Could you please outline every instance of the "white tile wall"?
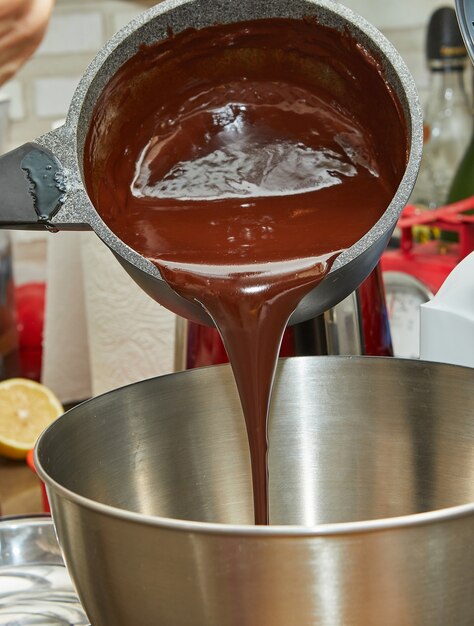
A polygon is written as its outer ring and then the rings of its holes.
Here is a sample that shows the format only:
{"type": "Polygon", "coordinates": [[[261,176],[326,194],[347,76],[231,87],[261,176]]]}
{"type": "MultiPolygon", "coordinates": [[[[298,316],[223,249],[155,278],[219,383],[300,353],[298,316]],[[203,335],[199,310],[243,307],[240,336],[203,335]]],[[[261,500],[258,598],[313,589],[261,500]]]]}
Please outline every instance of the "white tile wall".
{"type": "Polygon", "coordinates": [[[9,107],[10,119],[14,122],[24,119],[25,115],[24,90],[22,81],[15,79],[10,81],[2,88],[2,93],[10,100],[9,107]]]}
{"type": "Polygon", "coordinates": [[[112,21],[111,23],[113,31],[116,32],[129,23],[137,15],[137,11],[134,9],[129,9],[127,10],[123,10],[118,12],[114,12],[112,16],[112,21]]]}
{"type": "Polygon", "coordinates": [[[35,100],[35,107],[36,115],[40,118],[53,118],[64,117],[67,113],[72,96],[80,79],[80,76],[73,77],[61,76],[48,78],[39,78],[34,80],[35,100]]]}
{"type": "Polygon", "coordinates": [[[129,0],[56,0],[56,6],[45,37],[37,52],[15,77],[0,90],[0,95],[5,94],[11,99],[10,108],[10,136],[6,146],[12,147],[33,139],[49,130],[56,119],[66,115],[72,95],[79,79],[96,53],[114,32],[151,4],[146,0],[140,2],[129,0]]]}
{"type": "Polygon", "coordinates": [[[396,28],[403,28],[424,27],[430,14],[440,6],[454,6],[454,0],[343,0],[344,4],[358,13],[374,24],[378,28],[382,30],[396,28]]]}
{"type": "Polygon", "coordinates": [[[101,47],[103,40],[103,15],[99,12],[95,11],[71,12],[63,14],[53,14],[49,26],[47,34],[40,47],[37,52],[37,57],[54,54],[75,54],[85,52],[94,52],[101,47]]]}

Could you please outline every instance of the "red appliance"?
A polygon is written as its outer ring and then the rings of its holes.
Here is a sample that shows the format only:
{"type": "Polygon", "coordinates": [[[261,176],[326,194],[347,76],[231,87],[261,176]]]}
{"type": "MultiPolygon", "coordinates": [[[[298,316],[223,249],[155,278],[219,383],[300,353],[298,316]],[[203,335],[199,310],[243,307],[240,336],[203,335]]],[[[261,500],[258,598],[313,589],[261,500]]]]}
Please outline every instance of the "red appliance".
{"type": "Polygon", "coordinates": [[[401,231],[401,240],[399,249],[390,249],[385,252],[381,260],[395,356],[414,358],[418,358],[420,354],[420,306],[430,300],[439,289],[456,265],[474,249],[474,216],[464,212],[474,208],[474,197],[434,210],[425,210],[409,205],[404,210],[398,224],[401,231]],[[427,230],[455,231],[458,235],[458,243],[445,242],[439,239],[430,240],[423,243],[416,242],[413,235],[417,227],[427,230]]]}
{"type": "Polygon", "coordinates": [[[401,241],[399,249],[387,250],[382,257],[381,264],[383,272],[398,272],[409,275],[419,281],[435,294],[452,270],[460,261],[474,250],[474,215],[466,215],[465,211],[474,210],[474,196],[467,199],[429,211],[410,205],[404,209],[398,224],[401,231],[401,241]],[[415,243],[412,229],[417,226],[422,226],[439,229],[443,231],[455,231],[459,237],[459,242],[455,243],[445,242],[437,239],[423,243],[415,243]]]}

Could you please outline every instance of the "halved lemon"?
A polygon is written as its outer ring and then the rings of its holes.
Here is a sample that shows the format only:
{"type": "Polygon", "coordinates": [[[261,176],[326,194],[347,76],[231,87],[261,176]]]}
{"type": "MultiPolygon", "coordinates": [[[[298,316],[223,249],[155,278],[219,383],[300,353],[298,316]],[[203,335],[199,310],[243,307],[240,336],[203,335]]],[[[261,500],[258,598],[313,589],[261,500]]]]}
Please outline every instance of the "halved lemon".
{"type": "Polygon", "coordinates": [[[30,449],[34,447],[39,436],[45,428],[64,412],[61,403],[51,390],[39,383],[26,379],[14,378],[0,382],[0,454],[11,459],[24,459],[30,449]]]}

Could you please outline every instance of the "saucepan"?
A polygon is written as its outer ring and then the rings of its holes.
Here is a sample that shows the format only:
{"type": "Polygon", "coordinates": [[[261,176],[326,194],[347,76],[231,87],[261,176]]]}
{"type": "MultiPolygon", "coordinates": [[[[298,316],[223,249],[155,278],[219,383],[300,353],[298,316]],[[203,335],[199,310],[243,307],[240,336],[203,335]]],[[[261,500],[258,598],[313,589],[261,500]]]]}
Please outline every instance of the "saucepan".
{"type": "MultiPolygon", "coordinates": [[[[168,36],[169,29],[177,33],[188,27],[203,27],[215,24],[269,17],[315,17],[321,24],[351,33],[381,65],[387,89],[393,90],[400,102],[408,135],[409,152],[406,170],[393,199],[380,219],[366,235],[337,259],[328,277],[311,293],[304,298],[291,318],[291,324],[311,318],[329,309],[350,294],[366,277],[377,263],[389,239],[401,210],[408,200],[415,181],[421,157],[422,135],[422,117],[413,81],[401,57],[381,33],[363,19],[338,3],[327,0],[273,0],[269,2],[250,0],[167,0],[144,13],[119,32],[98,54],[84,75],[73,97],[65,125],[19,148],[0,159],[0,182],[2,190],[0,226],[12,228],[45,228],[50,230],[93,229],[111,250],[130,275],[149,295],[174,312],[193,321],[213,325],[211,320],[201,306],[184,300],[165,283],[155,265],[129,247],[114,234],[101,219],[89,198],[83,182],[84,146],[93,115],[94,105],[112,76],[144,44],[150,44],[168,36]]],[[[367,101],[371,111],[377,109],[377,102],[367,101]]],[[[404,141],[405,131],[401,129],[399,140],[404,141]]],[[[166,89],[166,85],[156,85],[157,89],[166,89]]]]}
{"type": "Polygon", "coordinates": [[[47,488],[55,525],[67,567],[93,626],[302,626],[471,626],[474,622],[474,390],[472,369],[427,362],[386,358],[324,356],[282,359],[277,370],[269,424],[270,527],[254,526],[250,463],[245,425],[229,365],[197,369],[148,380],[105,394],[70,410],[45,431],[36,447],[36,467],[47,488]]]}

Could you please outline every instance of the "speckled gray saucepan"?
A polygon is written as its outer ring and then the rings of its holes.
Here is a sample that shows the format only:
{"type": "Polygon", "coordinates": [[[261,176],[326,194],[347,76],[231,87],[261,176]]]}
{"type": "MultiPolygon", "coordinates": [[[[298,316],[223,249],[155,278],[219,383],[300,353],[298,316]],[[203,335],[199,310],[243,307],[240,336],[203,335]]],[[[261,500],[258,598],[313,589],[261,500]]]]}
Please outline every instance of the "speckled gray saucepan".
{"type": "Polygon", "coordinates": [[[421,156],[422,136],[422,118],[413,81],[404,63],[392,45],[370,24],[340,4],[326,0],[207,0],[167,0],[144,13],[119,32],[98,54],[84,75],[73,98],[65,125],[0,158],[0,179],[1,193],[0,226],[14,228],[46,228],[50,230],[92,229],[107,244],[130,275],[149,295],[168,308],[191,320],[211,325],[210,319],[199,305],[185,301],[170,289],[152,263],[128,247],[104,224],[89,199],[83,184],[83,150],[95,103],[112,75],[137,51],[140,45],[155,42],[166,37],[169,26],[177,33],[187,27],[203,27],[218,23],[227,23],[267,17],[294,17],[314,16],[323,24],[341,30],[347,28],[382,64],[387,82],[398,97],[404,112],[410,147],[406,171],[392,201],[381,218],[367,234],[338,258],[327,278],[301,302],[289,322],[294,323],[313,317],[332,307],[354,290],[365,278],[377,263],[388,241],[397,219],[410,194],[415,181],[421,156]]]}

